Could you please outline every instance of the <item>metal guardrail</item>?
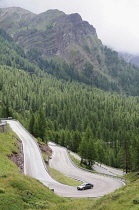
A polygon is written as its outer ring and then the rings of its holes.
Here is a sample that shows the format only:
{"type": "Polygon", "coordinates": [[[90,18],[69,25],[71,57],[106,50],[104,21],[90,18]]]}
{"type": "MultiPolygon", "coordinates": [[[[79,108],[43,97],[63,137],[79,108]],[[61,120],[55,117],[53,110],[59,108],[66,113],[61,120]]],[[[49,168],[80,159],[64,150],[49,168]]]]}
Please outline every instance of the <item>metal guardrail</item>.
{"type": "MultiPolygon", "coordinates": [[[[99,175],[107,176],[112,178],[117,178],[117,179],[120,179],[124,181],[127,179],[123,177],[117,176],[117,175],[110,175],[111,174],[101,173],[101,172],[92,171],[94,171],[81,167],[77,165],[71,159],[70,157],[69,154],[68,154],[69,159],[73,165],[82,170],[99,175]]],[[[68,153],[68,152],[67,152],[68,153]]]]}
{"type": "Polygon", "coordinates": [[[0,133],[2,133],[6,131],[6,125],[5,127],[6,123],[4,120],[4,123],[1,119],[0,121],[0,133]]]}
{"type": "MultiPolygon", "coordinates": [[[[55,143],[54,143],[55,145],[61,147],[65,149],[67,153],[67,155],[69,159],[73,166],[74,165],[77,169],[78,167],[81,171],[82,170],[92,173],[100,175],[107,176],[112,178],[116,178],[122,180],[123,182],[127,179],[126,178],[114,175],[107,174],[98,172],[91,171],[93,170],[86,169],[75,164],[71,159],[68,152],[68,149],[59,145],[55,143]]],[[[45,167],[46,171],[48,171],[48,170],[45,163],[43,158],[39,147],[36,141],[33,137],[22,125],[18,120],[13,119],[10,117],[6,118],[0,118],[0,120],[14,120],[18,122],[22,127],[34,140],[34,141],[39,149],[43,163],[45,167]]]]}
{"type": "Polygon", "coordinates": [[[55,145],[63,148],[67,151],[67,155],[69,159],[73,166],[81,170],[82,170],[92,173],[99,175],[106,176],[113,178],[116,178],[122,180],[125,184],[126,178],[114,175],[107,174],[94,171],[81,167],[75,164],[71,159],[68,152],[68,149],[64,147],[59,145],[54,142],[55,145]]]}
{"type": "Polygon", "coordinates": [[[0,120],[15,120],[11,117],[7,117],[9,118],[0,118],[0,120]]]}

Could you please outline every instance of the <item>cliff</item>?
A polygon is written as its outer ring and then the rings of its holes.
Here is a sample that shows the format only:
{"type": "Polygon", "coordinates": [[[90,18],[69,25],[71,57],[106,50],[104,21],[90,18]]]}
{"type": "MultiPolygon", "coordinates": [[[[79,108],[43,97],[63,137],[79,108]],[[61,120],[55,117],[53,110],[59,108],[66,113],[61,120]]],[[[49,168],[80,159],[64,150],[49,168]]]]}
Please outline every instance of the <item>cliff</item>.
{"type": "Polygon", "coordinates": [[[26,10],[19,8],[14,7],[12,8],[0,9],[0,17],[1,15],[0,23],[0,27],[10,33],[16,42],[25,49],[26,52],[32,48],[36,48],[41,53],[42,57],[50,59],[56,57],[61,60],[65,61],[68,65],[74,65],[78,69],[82,68],[86,65],[87,61],[97,68],[99,65],[98,61],[98,57],[103,58],[101,50],[102,43],[97,37],[95,28],[86,21],[83,21],[80,15],[76,13],[74,14],[67,15],[63,12],[56,10],[49,10],[45,12],[38,15],[32,13],[26,10]]]}

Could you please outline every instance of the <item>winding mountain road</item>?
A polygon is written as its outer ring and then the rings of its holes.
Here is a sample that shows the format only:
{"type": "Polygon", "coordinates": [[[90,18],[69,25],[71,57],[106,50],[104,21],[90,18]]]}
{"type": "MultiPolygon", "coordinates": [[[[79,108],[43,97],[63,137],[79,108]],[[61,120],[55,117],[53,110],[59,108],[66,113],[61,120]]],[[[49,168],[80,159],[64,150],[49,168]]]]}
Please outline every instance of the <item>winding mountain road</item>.
{"type": "Polygon", "coordinates": [[[56,144],[50,143],[50,145],[48,145],[52,148],[53,152],[52,158],[50,162],[50,166],[57,169],[57,170],[61,171],[66,175],[85,182],[89,182],[93,184],[94,184],[94,188],[89,190],[82,191],[78,191],[75,187],[70,186],[59,183],[50,177],[50,176],[47,171],[47,169],[41,155],[41,153],[37,144],[34,139],[22,126],[18,121],[11,120],[7,120],[7,122],[13,130],[19,137],[22,141],[23,145],[24,159],[24,174],[32,177],[37,179],[45,185],[51,189],[54,189],[54,192],[60,196],[65,197],[73,197],[77,198],[88,197],[100,197],[113,191],[123,186],[125,184],[119,180],[94,174],[81,170],[77,168],[73,165],[72,164],[68,156],[66,149],[63,148],[55,145],[56,144]]]}
{"type": "MultiPolygon", "coordinates": [[[[121,176],[125,175],[125,171],[124,173],[123,170],[118,169],[107,166],[103,164],[100,164],[96,162],[95,163],[93,166],[93,168],[96,172],[108,175],[115,176],[121,176]]],[[[80,156],[79,155],[75,153],[70,151],[70,154],[76,158],[76,159],[81,160],[80,156]]]]}

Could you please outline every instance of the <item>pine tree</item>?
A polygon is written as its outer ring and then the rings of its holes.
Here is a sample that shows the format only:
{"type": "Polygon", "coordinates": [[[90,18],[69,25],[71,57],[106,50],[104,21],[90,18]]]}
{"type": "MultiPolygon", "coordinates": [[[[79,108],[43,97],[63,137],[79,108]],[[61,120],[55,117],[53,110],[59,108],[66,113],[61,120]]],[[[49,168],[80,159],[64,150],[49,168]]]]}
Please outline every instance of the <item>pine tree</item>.
{"type": "Polygon", "coordinates": [[[94,141],[92,138],[90,138],[88,143],[87,146],[87,159],[89,168],[92,168],[92,165],[94,165],[96,158],[96,151],[94,141]]]}
{"type": "Polygon", "coordinates": [[[123,168],[123,169],[126,173],[130,172],[132,168],[131,157],[130,149],[129,145],[129,141],[126,137],[123,141],[122,146],[119,153],[119,157],[121,164],[121,168],[123,168]]]}
{"type": "Polygon", "coordinates": [[[39,108],[38,113],[38,120],[37,118],[38,122],[38,130],[39,134],[38,132],[38,137],[40,137],[43,141],[45,137],[46,123],[46,119],[42,108],[39,108]]]}
{"type": "Polygon", "coordinates": [[[34,134],[34,130],[35,118],[33,113],[30,118],[29,125],[29,131],[33,136],[34,134]]]}
{"type": "Polygon", "coordinates": [[[90,127],[87,127],[86,131],[85,132],[79,147],[79,151],[81,156],[81,161],[82,163],[85,159],[85,163],[86,161],[89,167],[90,169],[94,163],[96,159],[96,151],[94,142],[93,137],[92,131],[91,131],[90,127]]]}

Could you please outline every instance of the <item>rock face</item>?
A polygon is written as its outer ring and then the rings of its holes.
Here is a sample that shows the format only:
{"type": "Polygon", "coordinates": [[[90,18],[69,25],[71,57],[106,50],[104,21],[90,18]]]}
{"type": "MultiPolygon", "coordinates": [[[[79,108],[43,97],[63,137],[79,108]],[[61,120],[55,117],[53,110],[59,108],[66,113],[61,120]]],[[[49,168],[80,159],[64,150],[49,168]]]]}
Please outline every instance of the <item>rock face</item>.
{"type": "MultiPolygon", "coordinates": [[[[39,50],[44,58],[49,58],[56,57],[61,60],[63,60],[68,64],[73,65],[79,69],[84,67],[84,65],[88,62],[92,64],[97,68],[98,64],[99,65],[97,57],[101,57],[101,41],[97,37],[96,31],[94,27],[87,22],[82,20],[81,16],[77,13],[69,15],[57,10],[50,10],[45,12],[38,15],[32,13],[26,10],[19,8],[12,7],[14,8],[0,9],[0,17],[1,15],[0,24],[0,28],[1,28],[9,32],[18,44],[20,45],[27,51],[33,48],[35,48],[39,50]]],[[[101,60],[101,64],[103,64],[103,60],[101,60]]]]}

